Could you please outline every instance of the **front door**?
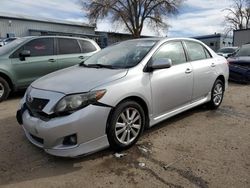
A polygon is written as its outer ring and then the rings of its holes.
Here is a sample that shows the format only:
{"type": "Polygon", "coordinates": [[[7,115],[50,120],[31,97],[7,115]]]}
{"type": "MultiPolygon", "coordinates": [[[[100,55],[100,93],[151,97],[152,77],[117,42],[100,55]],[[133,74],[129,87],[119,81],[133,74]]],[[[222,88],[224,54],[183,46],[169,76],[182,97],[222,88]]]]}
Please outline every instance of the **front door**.
{"type": "Polygon", "coordinates": [[[183,106],[191,102],[192,97],[193,85],[193,75],[192,68],[191,64],[187,62],[185,53],[183,47],[182,42],[178,41],[174,41],[172,42],[168,42],[161,46],[159,50],[154,54],[151,60],[152,64],[157,58],[168,58],[172,60],[173,65],[169,68],[159,70],[155,70],[151,73],[150,77],[152,93],[153,111],[155,118],[162,116],[167,113],[173,110],[183,106]]]}
{"type": "Polygon", "coordinates": [[[12,56],[11,63],[12,61],[12,67],[14,71],[14,74],[16,78],[18,87],[27,87],[30,83],[39,78],[43,76],[56,70],[57,68],[56,56],[54,54],[54,39],[52,38],[39,38],[41,39],[36,39],[32,40],[25,44],[16,51],[12,56]],[[30,57],[26,57],[22,59],[18,56],[23,50],[27,50],[30,51],[30,57]]]}

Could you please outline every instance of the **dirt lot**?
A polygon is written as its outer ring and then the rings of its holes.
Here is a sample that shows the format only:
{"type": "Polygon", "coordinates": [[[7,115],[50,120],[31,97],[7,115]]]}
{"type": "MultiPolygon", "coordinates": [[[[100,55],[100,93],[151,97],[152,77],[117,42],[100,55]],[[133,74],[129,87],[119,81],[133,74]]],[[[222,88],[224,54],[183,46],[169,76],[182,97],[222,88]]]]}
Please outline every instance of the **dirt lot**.
{"type": "Polygon", "coordinates": [[[223,187],[227,188],[232,187],[250,187],[250,86],[231,84],[227,92],[222,106],[216,111],[210,111],[203,107],[199,107],[172,118],[146,131],[136,146],[124,152],[126,156],[122,158],[115,158],[112,151],[106,150],[90,156],[76,159],[65,159],[49,156],[41,150],[32,145],[27,141],[21,128],[17,123],[15,119],[15,112],[21,95],[13,97],[7,101],[0,104],[0,187],[200,187],[204,188],[209,187],[223,187]]]}

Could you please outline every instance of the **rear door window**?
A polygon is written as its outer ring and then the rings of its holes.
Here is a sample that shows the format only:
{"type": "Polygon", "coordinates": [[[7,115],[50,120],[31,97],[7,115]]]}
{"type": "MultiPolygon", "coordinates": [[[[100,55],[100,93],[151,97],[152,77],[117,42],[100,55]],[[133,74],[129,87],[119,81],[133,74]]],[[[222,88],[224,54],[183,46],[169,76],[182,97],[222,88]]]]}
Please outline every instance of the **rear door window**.
{"type": "Polygon", "coordinates": [[[76,39],[63,38],[59,38],[58,41],[58,54],[72,54],[81,53],[81,50],[79,45],[76,39]]]}
{"type": "Polygon", "coordinates": [[[90,42],[86,40],[78,40],[81,46],[82,52],[83,53],[88,53],[93,52],[97,50],[95,46],[90,42]]]}
{"type": "Polygon", "coordinates": [[[204,50],[207,58],[212,58],[212,56],[208,50],[204,47],[204,50]]]}
{"type": "Polygon", "coordinates": [[[203,46],[200,44],[196,42],[185,41],[185,42],[187,49],[188,54],[190,59],[190,61],[195,61],[205,59],[207,59],[207,56],[203,46]]]}

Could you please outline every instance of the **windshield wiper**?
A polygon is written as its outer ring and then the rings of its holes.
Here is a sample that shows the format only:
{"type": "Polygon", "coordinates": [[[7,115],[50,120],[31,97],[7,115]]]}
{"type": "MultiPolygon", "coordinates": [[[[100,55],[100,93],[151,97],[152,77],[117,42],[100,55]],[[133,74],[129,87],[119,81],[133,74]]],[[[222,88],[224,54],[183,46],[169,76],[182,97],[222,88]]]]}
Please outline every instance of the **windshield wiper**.
{"type": "Polygon", "coordinates": [[[86,61],[83,61],[79,63],[79,66],[83,66],[86,67],[85,62],[86,61]]]}
{"type": "Polygon", "coordinates": [[[81,66],[93,68],[104,68],[113,69],[116,68],[111,65],[97,64],[86,64],[83,62],[82,61],[79,65],[81,66]]]}

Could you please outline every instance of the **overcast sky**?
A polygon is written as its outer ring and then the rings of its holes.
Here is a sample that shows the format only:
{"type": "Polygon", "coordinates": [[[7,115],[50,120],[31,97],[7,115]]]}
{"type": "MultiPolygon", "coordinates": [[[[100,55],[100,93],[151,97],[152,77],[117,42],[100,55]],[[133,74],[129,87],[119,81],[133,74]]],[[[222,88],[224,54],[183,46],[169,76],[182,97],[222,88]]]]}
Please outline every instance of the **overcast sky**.
{"type": "MultiPolygon", "coordinates": [[[[210,34],[217,33],[223,33],[225,28],[223,22],[226,12],[222,10],[230,6],[230,0],[186,0],[183,5],[178,16],[172,17],[168,19],[168,22],[171,26],[167,33],[160,33],[163,35],[167,35],[171,37],[187,37],[210,34]]],[[[0,7],[0,13],[9,14],[26,15],[31,16],[35,18],[47,18],[61,20],[66,20],[79,22],[83,22],[87,23],[88,21],[85,17],[78,0],[1,0],[0,7]]],[[[97,30],[101,31],[105,31],[124,32],[120,27],[116,25],[112,25],[108,20],[102,20],[97,23],[97,30]]],[[[142,30],[144,35],[157,35],[152,31],[146,27],[142,30]]]]}

